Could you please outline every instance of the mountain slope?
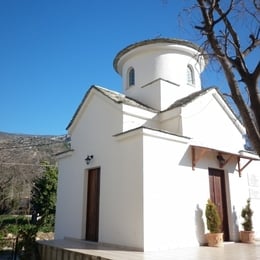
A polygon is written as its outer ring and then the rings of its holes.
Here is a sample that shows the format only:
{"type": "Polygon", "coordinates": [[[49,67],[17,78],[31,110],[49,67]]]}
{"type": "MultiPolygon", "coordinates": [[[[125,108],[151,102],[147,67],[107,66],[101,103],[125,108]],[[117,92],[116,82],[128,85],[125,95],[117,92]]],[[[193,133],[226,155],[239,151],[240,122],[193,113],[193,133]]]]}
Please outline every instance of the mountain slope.
{"type": "Polygon", "coordinates": [[[68,144],[66,136],[42,136],[18,134],[13,134],[0,132],[0,214],[5,213],[10,211],[10,205],[17,204],[17,208],[21,207],[21,201],[25,200],[27,205],[29,200],[31,188],[33,184],[34,179],[42,175],[44,169],[41,164],[43,162],[47,162],[52,165],[56,165],[55,154],[64,151],[68,149],[68,144]]]}

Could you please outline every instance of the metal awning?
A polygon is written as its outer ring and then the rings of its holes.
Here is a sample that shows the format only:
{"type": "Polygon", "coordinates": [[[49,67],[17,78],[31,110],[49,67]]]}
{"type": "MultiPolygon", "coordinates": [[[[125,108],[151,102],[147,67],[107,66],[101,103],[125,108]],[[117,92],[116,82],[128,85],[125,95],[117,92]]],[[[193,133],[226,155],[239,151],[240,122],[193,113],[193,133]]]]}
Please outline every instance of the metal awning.
{"type": "Polygon", "coordinates": [[[237,153],[233,153],[225,151],[220,150],[215,148],[205,147],[203,146],[191,145],[192,157],[192,170],[195,170],[196,165],[200,159],[201,160],[208,152],[213,152],[217,154],[216,158],[219,164],[219,167],[222,168],[233,158],[237,160],[239,177],[241,177],[241,174],[244,169],[254,160],[260,160],[260,159],[256,154],[252,154],[248,152],[244,151],[240,151],[237,153]],[[240,159],[244,159],[248,161],[243,165],[241,165],[240,159]]]}

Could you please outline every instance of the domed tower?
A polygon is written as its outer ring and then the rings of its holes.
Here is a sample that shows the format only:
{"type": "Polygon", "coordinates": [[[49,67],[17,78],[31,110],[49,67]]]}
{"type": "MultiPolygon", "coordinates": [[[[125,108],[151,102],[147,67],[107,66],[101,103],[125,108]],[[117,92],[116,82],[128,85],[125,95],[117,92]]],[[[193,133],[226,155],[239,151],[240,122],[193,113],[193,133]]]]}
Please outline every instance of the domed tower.
{"type": "Polygon", "coordinates": [[[156,38],[158,39],[146,40],[130,45],[119,52],[116,56],[113,63],[115,70],[121,75],[123,82],[123,94],[145,104],[146,105],[161,111],[166,109],[177,100],[201,89],[201,82],[200,75],[205,66],[205,58],[200,47],[188,41],[166,38],[156,38]]]}

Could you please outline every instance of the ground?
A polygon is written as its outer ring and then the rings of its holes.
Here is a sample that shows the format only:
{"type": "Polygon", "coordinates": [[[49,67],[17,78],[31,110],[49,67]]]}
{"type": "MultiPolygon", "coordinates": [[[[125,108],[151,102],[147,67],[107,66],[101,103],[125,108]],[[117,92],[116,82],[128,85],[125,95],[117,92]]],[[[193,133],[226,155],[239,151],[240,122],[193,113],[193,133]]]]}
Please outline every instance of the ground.
{"type": "MultiPolygon", "coordinates": [[[[14,250],[15,244],[14,244],[10,246],[12,247],[6,247],[0,250],[0,259],[3,260],[9,260],[14,259],[14,250]]],[[[52,232],[48,232],[46,233],[42,232],[38,232],[37,235],[36,240],[50,240],[54,239],[54,233],[52,232]]],[[[19,259],[17,256],[15,259],[19,259]]]]}
{"type": "Polygon", "coordinates": [[[36,240],[50,240],[54,239],[54,234],[53,232],[49,232],[45,233],[43,232],[39,232],[38,231],[36,240]]]}

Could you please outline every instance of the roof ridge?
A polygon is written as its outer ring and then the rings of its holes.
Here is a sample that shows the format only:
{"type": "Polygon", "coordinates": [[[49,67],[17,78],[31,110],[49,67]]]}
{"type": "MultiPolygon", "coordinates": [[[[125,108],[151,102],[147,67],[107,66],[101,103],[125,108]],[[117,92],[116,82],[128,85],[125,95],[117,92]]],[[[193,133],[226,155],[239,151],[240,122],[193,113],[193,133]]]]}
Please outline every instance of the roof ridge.
{"type": "Polygon", "coordinates": [[[159,111],[155,109],[133,98],[129,97],[122,93],[112,90],[97,86],[94,87],[103,94],[117,103],[122,103],[135,106],[148,110],[156,112],[158,112],[159,111]]]}
{"type": "Polygon", "coordinates": [[[205,94],[214,89],[216,90],[216,87],[212,87],[204,89],[194,92],[190,94],[189,95],[184,97],[177,100],[171,105],[169,107],[162,111],[163,112],[170,110],[177,107],[186,106],[186,105],[194,100],[199,97],[205,94]]]}
{"type": "Polygon", "coordinates": [[[68,130],[73,123],[79,113],[89,94],[92,90],[93,89],[94,89],[100,93],[113,101],[118,104],[123,103],[127,105],[129,105],[141,108],[149,111],[156,112],[158,113],[159,111],[140,102],[132,98],[126,96],[125,94],[112,90],[96,85],[91,85],[87,91],[86,92],[84,96],[76,110],[76,111],[73,116],[68,125],[66,128],[68,130]]]}

